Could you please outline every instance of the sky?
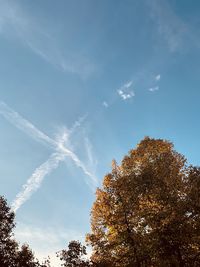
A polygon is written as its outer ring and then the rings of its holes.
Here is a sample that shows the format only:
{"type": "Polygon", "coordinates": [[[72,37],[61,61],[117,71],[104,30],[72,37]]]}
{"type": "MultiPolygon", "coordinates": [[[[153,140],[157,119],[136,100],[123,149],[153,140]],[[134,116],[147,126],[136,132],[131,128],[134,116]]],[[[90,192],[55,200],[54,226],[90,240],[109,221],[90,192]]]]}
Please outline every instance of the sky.
{"type": "MultiPolygon", "coordinates": [[[[16,214],[16,238],[22,243],[27,241],[40,259],[67,246],[70,240],[84,240],[85,234],[90,231],[90,211],[95,198],[95,188],[101,185],[104,175],[110,171],[112,159],[116,159],[119,164],[124,155],[146,136],[170,140],[175,145],[175,149],[186,156],[189,164],[199,165],[200,143],[199,105],[200,93],[200,2],[183,0],[143,0],[137,1],[125,0],[84,0],[36,1],[26,0],[0,0],[0,169],[0,195],[4,195],[16,214]]],[[[57,267],[56,259],[51,258],[57,267]]]]}

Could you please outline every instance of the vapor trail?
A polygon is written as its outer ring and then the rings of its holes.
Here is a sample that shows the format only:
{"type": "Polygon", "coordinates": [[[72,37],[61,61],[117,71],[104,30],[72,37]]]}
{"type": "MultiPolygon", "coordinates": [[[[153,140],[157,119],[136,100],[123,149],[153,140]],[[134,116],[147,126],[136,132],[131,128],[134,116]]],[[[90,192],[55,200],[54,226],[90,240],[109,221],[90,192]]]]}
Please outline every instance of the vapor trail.
{"type": "Polygon", "coordinates": [[[59,137],[56,141],[51,138],[47,135],[42,132],[38,129],[31,123],[25,119],[3,102],[0,102],[0,114],[4,116],[8,121],[21,130],[36,140],[41,142],[47,145],[51,148],[53,148],[56,152],[51,155],[49,159],[38,167],[27,181],[20,192],[17,195],[13,202],[12,207],[15,212],[29,197],[30,199],[31,194],[39,188],[44,177],[49,174],[54,169],[58,167],[59,162],[64,160],[67,157],[71,158],[77,167],[81,168],[84,173],[90,178],[90,183],[87,179],[86,182],[93,190],[97,183],[97,180],[95,176],[88,171],[84,164],[73,151],[65,147],[65,143],[67,139],[74,131],[80,124],[84,118],[84,117],[77,121],[68,132],[70,133],[64,132],[63,136],[59,137]]]}
{"type": "MultiPolygon", "coordinates": [[[[0,114],[1,114],[11,123],[18,128],[23,131],[36,140],[44,143],[57,151],[61,153],[63,153],[71,158],[77,166],[81,168],[85,174],[89,176],[93,181],[94,183],[94,178],[92,174],[89,172],[85,166],[80,160],[75,153],[74,153],[69,149],[64,146],[64,142],[60,142],[60,140],[56,141],[51,138],[47,135],[42,132],[31,123],[20,115],[6,104],[4,102],[0,102],[0,114]]],[[[85,118],[86,117],[82,117],[80,120],[76,121],[69,132],[70,136],[73,132],[80,124],[85,118]]]]}
{"type": "Polygon", "coordinates": [[[0,102],[0,114],[4,116],[8,121],[16,127],[24,132],[36,140],[44,143],[49,146],[54,148],[57,146],[56,142],[38,129],[31,123],[27,120],[25,119],[12,109],[6,104],[4,102],[0,102]]]}
{"type": "Polygon", "coordinates": [[[21,205],[29,199],[34,191],[35,191],[40,187],[43,180],[45,176],[51,173],[52,171],[53,170],[57,168],[60,161],[63,161],[65,157],[63,154],[53,153],[48,160],[39,166],[34,172],[23,186],[22,190],[18,193],[16,197],[11,206],[12,209],[15,213],[21,206],[21,205]]]}
{"type": "Polygon", "coordinates": [[[83,163],[77,156],[77,155],[70,150],[65,147],[61,142],[59,145],[58,143],[58,151],[64,155],[67,156],[69,156],[73,161],[76,165],[77,167],[81,168],[84,173],[88,176],[89,176],[92,183],[92,185],[88,183],[87,179],[86,182],[89,186],[91,186],[92,189],[94,189],[94,187],[97,183],[96,177],[89,172],[83,163]]]}

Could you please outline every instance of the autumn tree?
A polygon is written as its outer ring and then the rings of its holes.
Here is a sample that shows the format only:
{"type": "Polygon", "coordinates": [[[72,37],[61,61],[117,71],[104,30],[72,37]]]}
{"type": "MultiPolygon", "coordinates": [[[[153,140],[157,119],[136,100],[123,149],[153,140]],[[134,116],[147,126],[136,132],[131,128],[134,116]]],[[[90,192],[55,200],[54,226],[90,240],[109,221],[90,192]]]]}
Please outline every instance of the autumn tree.
{"type": "Polygon", "coordinates": [[[57,255],[63,263],[62,262],[62,266],[67,267],[87,267],[91,266],[89,260],[88,260],[84,258],[87,254],[86,251],[86,247],[83,245],[78,241],[71,241],[68,246],[68,249],[64,249],[61,251],[57,253],[57,255]]]}
{"type": "Polygon", "coordinates": [[[106,266],[120,267],[167,266],[200,266],[200,169],[187,165],[186,160],[182,155],[174,150],[173,144],[167,141],[158,139],[151,139],[147,137],[138,144],[137,148],[132,150],[124,158],[119,166],[113,161],[112,171],[104,177],[103,185],[101,189],[97,189],[96,197],[91,214],[91,233],[87,235],[87,241],[93,248],[92,260],[97,263],[105,262],[106,266]]]}

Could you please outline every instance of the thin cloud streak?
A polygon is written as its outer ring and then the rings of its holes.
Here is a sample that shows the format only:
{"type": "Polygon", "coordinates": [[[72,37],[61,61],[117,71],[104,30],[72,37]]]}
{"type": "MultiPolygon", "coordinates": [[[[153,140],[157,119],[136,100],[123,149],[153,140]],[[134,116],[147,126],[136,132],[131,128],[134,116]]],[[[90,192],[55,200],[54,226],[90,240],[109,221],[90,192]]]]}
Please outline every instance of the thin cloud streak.
{"type": "Polygon", "coordinates": [[[89,165],[90,169],[92,168],[94,174],[96,171],[96,169],[98,162],[95,156],[94,155],[93,151],[93,147],[89,139],[86,136],[85,141],[85,146],[87,154],[88,162],[89,160],[89,165]]]}
{"type": "Polygon", "coordinates": [[[20,208],[22,204],[23,204],[30,198],[33,193],[33,192],[37,191],[41,184],[45,176],[46,176],[52,172],[52,171],[58,167],[59,163],[65,159],[65,155],[63,154],[57,153],[53,153],[48,160],[39,166],[23,186],[22,189],[17,195],[15,199],[11,205],[12,210],[15,212],[20,208]]]}
{"type": "Polygon", "coordinates": [[[55,141],[39,130],[31,123],[18,114],[17,112],[12,109],[5,103],[1,101],[0,104],[0,114],[12,124],[16,127],[24,132],[34,139],[40,142],[44,143],[52,148],[56,148],[57,147],[57,143],[55,141]]]}

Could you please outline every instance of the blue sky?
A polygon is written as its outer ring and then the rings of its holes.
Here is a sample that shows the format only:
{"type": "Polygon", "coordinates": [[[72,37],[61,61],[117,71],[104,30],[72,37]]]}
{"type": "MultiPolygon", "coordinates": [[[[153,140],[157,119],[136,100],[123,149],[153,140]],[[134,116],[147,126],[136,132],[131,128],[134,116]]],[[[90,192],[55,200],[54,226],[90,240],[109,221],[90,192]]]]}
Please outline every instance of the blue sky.
{"type": "Polygon", "coordinates": [[[109,172],[113,157],[118,161],[145,136],[167,139],[173,141],[176,149],[187,157],[189,163],[199,165],[200,137],[199,119],[200,79],[200,20],[199,15],[200,1],[154,0],[131,1],[109,0],[96,1],[92,0],[78,1],[71,0],[50,1],[0,0],[0,145],[1,149],[0,166],[1,195],[5,195],[10,204],[17,206],[16,219],[17,223],[16,234],[20,242],[29,242],[39,258],[67,246],[67,242],[72,239],[84,240],[84,235],[89,231],[90,209],[95,198],[94,193],[96,186],[100,185],[104,175],[109,172]]]}

